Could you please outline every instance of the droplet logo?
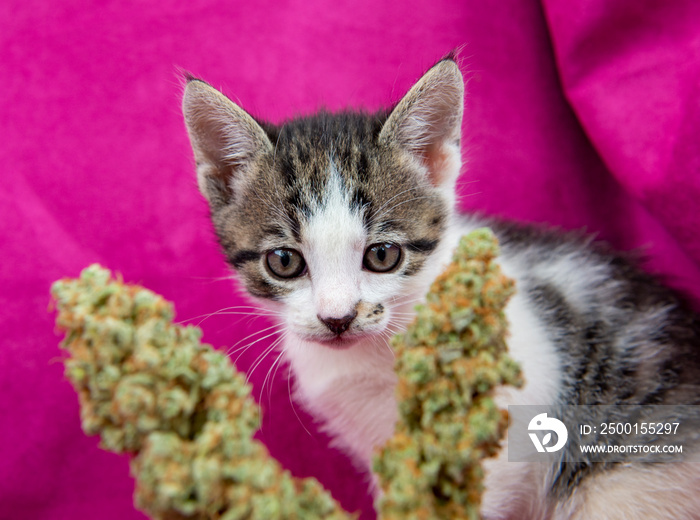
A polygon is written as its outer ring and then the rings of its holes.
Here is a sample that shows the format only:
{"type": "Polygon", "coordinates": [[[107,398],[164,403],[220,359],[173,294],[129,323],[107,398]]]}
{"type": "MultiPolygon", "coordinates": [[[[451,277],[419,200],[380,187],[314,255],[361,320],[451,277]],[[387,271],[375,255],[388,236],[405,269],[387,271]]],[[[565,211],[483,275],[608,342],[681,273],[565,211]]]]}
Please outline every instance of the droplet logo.
{"type": "Polygon", "coordinates": [[[568,440],[568,433],[565,424],[561,421],[555,418],[547,416],[547,413],[541,413],[532,418],[528,426],[529,435],[537,451],[541,453],[545,452],[555,452],[561,450],[568,440]],[[557,442],[552,446],[547,446],[552,440],[552,432],[556,433],[557,437],[557,442]],[[545,434],[541,441],[537,433],[531,433],[534,431],[545,431],[550,432],[545,434]]]}

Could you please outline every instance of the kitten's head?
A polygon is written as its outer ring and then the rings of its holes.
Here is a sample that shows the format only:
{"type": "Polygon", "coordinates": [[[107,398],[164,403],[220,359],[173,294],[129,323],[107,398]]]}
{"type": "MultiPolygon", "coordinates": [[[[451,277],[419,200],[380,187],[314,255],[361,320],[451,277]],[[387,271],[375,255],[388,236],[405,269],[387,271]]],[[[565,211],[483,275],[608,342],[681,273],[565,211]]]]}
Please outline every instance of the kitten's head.
{"type": "Polygon", "coordinates": [[[199,188],[210,204],[213,223],[225,254],[250,294],[280,307],[288,331],[297,337],[336,348],[346,348],[362,338],[388,333],[403,318],[402,309],[412,306],[436,274],[432,269],[454,206],[454,186],[461,164],[459,144],[463,106],[463,80],[456,63],[446,58],[428,71],[390,112],[369,115],[351,112],[332,114],[323,112],[275,126],[259,122],[211,86],[199,80],[189,80],[185,90],[183,110],[196,161],[199,188]]]}

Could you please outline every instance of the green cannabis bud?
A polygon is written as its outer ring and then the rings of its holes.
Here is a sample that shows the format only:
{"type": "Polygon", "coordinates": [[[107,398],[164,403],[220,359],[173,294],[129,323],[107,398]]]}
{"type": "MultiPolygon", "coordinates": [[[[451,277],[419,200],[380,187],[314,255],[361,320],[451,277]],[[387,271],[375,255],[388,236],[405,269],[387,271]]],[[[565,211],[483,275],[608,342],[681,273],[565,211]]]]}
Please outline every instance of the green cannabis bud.
{"type": "Polygon", "coordinates": [[[496,454],[508,424],[507,412],[496,408],[492,395],[493,389],[505,384],[520,386],[522,382],[518,365],[507,355],[504,307],[514,291],[513,282],[502,274],[495,260],[499,250],[496,239],[488,229],[481,229],[463,237],[451,263],[432,285],[424,304],[417,307],[417,318],[405,333],[395,336],[392,341],[396,354],[396,370],[399,380],[397,391],[400,418],[394,436],[375,458],[374,470],[379,476],[383,494],[377,504],[382,520],[478,519],[483,480],[482,459],[496,454]]]}
{"type": "Polygon", "coordinates": [[[100,435],[102,448],[119,453],[132,453],[131,472],[136,481],[135,505],[154,519],[270,520],[283,519],[348,519],[354,516],[343,511],[315,479],[296,479],[270,456],[264,445],[252,437],[259,425],[258,410],[243,376],[236,371],[226,355],[200,343],[201,331],[194,327],[183,327],[172,323],[174,313],[172,305],[151,291],[112,280],[109,271],[94,265],[83,271],[78,280],[60,280],[51,287],[58,312],[57,325],[68,333],[60,346],[71,354],[65,361],[65,373],[79,395],[82,427],[87,435],[100,435]]]}

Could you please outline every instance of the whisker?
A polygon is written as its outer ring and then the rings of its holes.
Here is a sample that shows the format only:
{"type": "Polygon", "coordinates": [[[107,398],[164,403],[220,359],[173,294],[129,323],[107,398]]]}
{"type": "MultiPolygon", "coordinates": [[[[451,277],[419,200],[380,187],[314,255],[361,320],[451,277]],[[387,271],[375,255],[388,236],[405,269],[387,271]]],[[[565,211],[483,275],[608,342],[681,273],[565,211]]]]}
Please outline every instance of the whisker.
{"type": "Polygon", "coordinates": [[[289,402],[294,413],[299,423],[307,434],[311,437],[314,437],[306,427],[296,411],[292,397],[291,386],[291,364],[289,364],[287,377],[289,402]]]}
{"type": "Polygon", "coordinates": [[[226,276],[216,277],[206,277],[194,276],[190,278],[199,282],[212,283],[220,282],[225,281],[233,281],[237,278],[232,273],[226,276]]]}
{"type": "MultiPolygon", "coordinates": [[[[275,362],[271,365],[270,369],[263,382],[263,385],[261,391],[261,397],[262,395],[262,391],[264,391],[265,383],[272,369],[279,360],[281,355],[287,351],[283,346],[280,350],[280,356],[278,356],[275,362]]],[[[273,343],[274,347],[278,347],[288,336],[288,331],[283,331],[280,335],[273,343]]],[[[268,396],[269,398],[269,393],[268,396]]]]}
{"type": "Polygon", "coordinates": [[[425,297],[418,297],[410,295],[399,297],[393,297],[391,301],[392,305],[397,306],[402,306],[410,304],[414,304],[421,303],[425,301],[425,297]]]}
{"type": "MultiPolygon", "coordinates": [[[[258,335],[280,326],[276,324],[271,325],[271,326],[255,331],[250,334],[239,340],[227,350],[227,355],[231,356],[241,349],[236,349],[237,346],[246,341],[258,335]]],[[[249,346],[247,343],[243,348],[249,346]]]]}
{"type": "Polygon", "coordinates": [[[246,380],[246,384],[249,383],[251,377],[255,371],[262,362],[275,348],[279,342],[281,338],[277,338],[273,343],[266,348],[256,359],[251,369],[247,371],[246,380]]]}
{"type": "MultiPolygon", "coordinates": [[[[274,381],[275,376],[280,365],[280,362],[286,352],[282,348],[279,354],[273,363],[270,367],[264,379],[262,384],[260,396],[261,400],[262,400],[266,385],[268,381],[268,378],[270,378],[270,384],[268,386],[268,392],[267,396],[268,400],[268,409],[271,409],[271,398],[272,388],[274,381]],[[272,373],[272,378],[269,377],[272,373]]],[[[280,343],[284,337],[285,336],[280,336],[280,343]]]]}
{"type": "Polygon", "coordinates": [[[390,336],[383,337],[385,330],[382,334],[377,337],[372,338],[372,342],[375,347],[380,348],[384,348],[388,349],[394,359],[397,359],[394,351],[389,344],[390,336]]]}
{"type": "MultiPolygon", "coordinates": [[[[264,421],[262,421],[263,414],[262,403],[261,405],[263,399],[266,385],[271,373],[275,370],[269,385],[268,388],[268,410],[271,410],[271,398],[272,384],[277,371],[275,367],[279,368],[279,362],[282,358],[285,352],[283,348],[273,363],[269,368],[261,386],[259,397],[259,415],[261,418],[261,431],[263,428],[264,421]]],[[[265,355],[266,356],[275,348],[280,344],[287,335],[287,330],[282,335],[273,342],[265,355]]],[[[257,367],[257,364],[249,373],[248,378],[257,367]]],[[[262,358],[261,360],[258,364],[262,362],[262,358]]]]}
{"type": "Polygon", "coordinates": [[[277,334],[279,332],[276,330],[271,333],[264,336],[244,346],[239,348],[238,350],[242,350],[242,351],[235,360],[233,364],[237,363],[238,359],[242,356],[245,351],[257,343],[277,334]]]}
{"type": "Polygon", "coordinates": [[[275,311],[267,309],[262,309],[258,307],[248,306],[233,306],[220,309],[211,313],[199,315],[186,320],[179,322],[183,323],[200,319],[196,326],[198,326],[211,317],[219,315],[246,315],[255,318],[266,316],[271,316],[275,317],[283,315],[279,311],[275,311]],[[255,313],[249,312],[251,311],[255,311],[255,313]]]}
{"type": "Polygon", "coordinates": [[[385,209],[382,213],[378,214],[372,219],[373,221],[379,219],[384,215],[393,210],[401,206],[402,205],[424,199],[429,199],[434,197],[431,196],[422,196],[418,197],[414,197],[394,205],[389,208],[385,209]]]}
{"type": "MultiPolygon", "coordinates": [[[[395,199],[401,195],[410,191],[414,191],[415,187],[411,187],[399,192],[390,198],[386,201],[376,210],[375,215],[375,216],[381,212],[385,207],[395,199]]],[[[372,218],[371,223],[374,223],[374,218],[372,218]]]]}

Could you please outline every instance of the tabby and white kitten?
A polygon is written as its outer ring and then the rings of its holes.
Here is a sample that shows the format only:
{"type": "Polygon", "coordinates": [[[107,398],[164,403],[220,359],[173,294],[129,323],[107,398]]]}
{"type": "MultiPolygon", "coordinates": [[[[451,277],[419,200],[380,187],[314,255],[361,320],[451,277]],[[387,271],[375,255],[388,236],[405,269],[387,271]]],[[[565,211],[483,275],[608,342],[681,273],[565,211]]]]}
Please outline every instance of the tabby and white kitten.
{"type": "MultiPolygon", "coordinates": [[[[386,340],[411,320],[413,307],[448,260],[460,236],[485,224],[492,225],[502,244],[501,268],[517,282],[518,292],[505,310],[511,326],[510,353],[521,364],[527,385],[520,389],[502,390],[500,404],[700,404],[700,326],[698,320],[676,296],[624,260],[578,237],[454,214],[455,184],[461,168],[460,139],[464,92],[462,76],[453,58],[446,58],[430,69],[392,110],[375,114],[322,112],[275,126],[256,120],[210,85],[190,77],[184,95],[183,110],[196,161],[199,188],[210,204],[212,221],[226,257],[253,298],[279,312],[285,335],[281,348],[294,373],[298,397],[357,462],[369,469],[372,451],[390,436],[397,416],[394,395],[393,357],[386,340]]],[[[679,463],[655,465],[574,463],[551,465],[507,462],[507,447],[498,458],[488,462],[483,514],[487,519],[553,519],[700,518],[700,464],[679,463]]]]}

